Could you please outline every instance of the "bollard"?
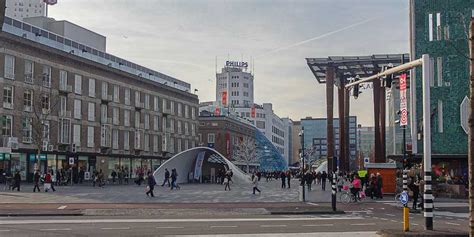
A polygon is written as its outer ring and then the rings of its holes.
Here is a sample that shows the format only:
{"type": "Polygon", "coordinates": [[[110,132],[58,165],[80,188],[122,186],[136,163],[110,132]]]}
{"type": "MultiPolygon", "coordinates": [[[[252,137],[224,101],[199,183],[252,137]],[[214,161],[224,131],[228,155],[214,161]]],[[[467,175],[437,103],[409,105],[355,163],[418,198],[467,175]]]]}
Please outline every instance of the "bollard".
{"type": "Polygon", "coordinates": [[[409,208],[405,206],[403,208],[403,228],[404,232],[408,232],[409,230],[409,208]]]}

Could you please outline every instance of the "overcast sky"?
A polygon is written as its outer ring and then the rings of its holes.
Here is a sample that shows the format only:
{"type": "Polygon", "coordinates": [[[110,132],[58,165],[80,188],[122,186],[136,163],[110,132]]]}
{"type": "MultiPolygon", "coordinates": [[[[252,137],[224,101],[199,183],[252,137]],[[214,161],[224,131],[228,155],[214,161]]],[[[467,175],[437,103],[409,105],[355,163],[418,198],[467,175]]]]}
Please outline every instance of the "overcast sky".
{"type": "MultiPolygon", "coordinates": [[[[255,99],[257,103],[271,102],[276,113],[281,117],[290,116],[294,121],[307,116],[318,117],[326,117],[325,100],[325,85],[319,85],[306,64],[305,58],[350,55],[364,55],[408,52],[408,0],[245,0],[171,0],[167,1],[155,0],[59,0],[57,5],[49,7],[49,16],[59,20],[67,20],[94,31],[107,37],[107,51],[112,54],[159,71],[190,83],[193,88],[197,88],[200,101],[215,100],[215,58],[219,70],[224,64],[226,59],[250,61],[253,57],[255,64],[255,99]]],[[[364,91],[357,101],[351,100],[351,115],[357,115],[360,124],[373,125],[372,96],[370,91],[364,91]]]]}

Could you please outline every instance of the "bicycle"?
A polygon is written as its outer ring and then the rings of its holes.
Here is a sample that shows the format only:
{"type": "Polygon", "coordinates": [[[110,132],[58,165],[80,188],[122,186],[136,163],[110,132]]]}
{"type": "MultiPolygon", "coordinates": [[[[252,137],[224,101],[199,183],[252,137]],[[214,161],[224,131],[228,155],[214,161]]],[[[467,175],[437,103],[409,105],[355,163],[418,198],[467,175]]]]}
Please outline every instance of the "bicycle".
{"type": "MultiPolygon", "coordinates": [[[[354,194],[351,192],[347,190],[344,190],[341,194],[339,198],[342,203],[347,204],[351,202],[356,202],[356,198],[354,194]]],[[[361,202],[365,200],[366,198],[365,192],[362,190],[358,192],[358,201],[361,202]]]]}

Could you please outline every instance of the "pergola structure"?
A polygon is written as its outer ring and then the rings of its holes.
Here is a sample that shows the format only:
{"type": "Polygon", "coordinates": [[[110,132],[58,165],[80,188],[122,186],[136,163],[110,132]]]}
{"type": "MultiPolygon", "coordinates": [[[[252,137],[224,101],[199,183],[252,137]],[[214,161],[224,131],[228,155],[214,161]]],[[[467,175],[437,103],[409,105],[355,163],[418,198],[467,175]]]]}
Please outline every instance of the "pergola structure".
{"type": "MultiPolygon", "coordinates": [[[[346,90],[344,86],[353,78],[357,76],[363,78],[371,76],[380,72],[385,65],[391,64],[397,66],[409,61],[409,54],[384,54],[382,55],[360,56],[332,56],[325,58],[307,58],[306,60],[309,67],[320,84],[326,84],[327,120],[327,147],[328,169],[331,171],[336,170],[334,155],[333,104],[333,96],[334,86],[338,87],[338,103],[339,125],[340,136],[339,137],[339,170],[349,171],[349,161],[350,157],[349,148],[349,102],[349,90],[346,90]]],[[[375,163],[385,162],[385,88],[382,87],[380,80],[373,80],[373,87],[374,118],[375,124],[375,163]]]]}

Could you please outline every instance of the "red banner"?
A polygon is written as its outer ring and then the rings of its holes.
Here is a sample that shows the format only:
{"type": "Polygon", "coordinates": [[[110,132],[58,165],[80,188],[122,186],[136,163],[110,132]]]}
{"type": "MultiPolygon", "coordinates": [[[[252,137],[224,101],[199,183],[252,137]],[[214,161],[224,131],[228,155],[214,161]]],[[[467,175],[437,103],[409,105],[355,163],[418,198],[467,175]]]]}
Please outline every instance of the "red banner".
{"type": "Polygon", "coordinates": [[[222,94],[222,103],[225,107],[227,104],[227,91],[223,91],[222,94]]]}
{"type": "Polygon", "coordinates": [[[228,133],[225,134],[226,142],[226,147],[227,155],[231,154],[230,153],[230,134],[228,133]]]}
{"type": "Polygon", "coordinates": [[[256,109],[254,104],[251,109],[251,117],[254,118],[256,117],[256,109]]]}
{"type": "Polygon", "coordinates": [[[220,116],[220,108],[218,107],[216,107],[214,113],[215,116],[220,116]]]}

